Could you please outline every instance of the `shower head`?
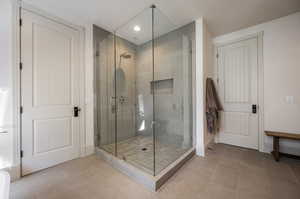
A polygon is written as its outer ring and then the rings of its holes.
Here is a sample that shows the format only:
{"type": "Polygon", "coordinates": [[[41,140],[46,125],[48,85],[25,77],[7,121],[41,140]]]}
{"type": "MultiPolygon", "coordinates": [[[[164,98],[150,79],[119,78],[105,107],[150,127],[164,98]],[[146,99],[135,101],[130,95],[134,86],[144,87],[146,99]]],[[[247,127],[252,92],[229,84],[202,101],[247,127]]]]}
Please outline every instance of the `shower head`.
{"type": "Polygon", "coordinates": [[[126,53],[127,52],[123,53],[119,56],[122,58],[128,59],[131,58],[131,55],[126,53]]]}

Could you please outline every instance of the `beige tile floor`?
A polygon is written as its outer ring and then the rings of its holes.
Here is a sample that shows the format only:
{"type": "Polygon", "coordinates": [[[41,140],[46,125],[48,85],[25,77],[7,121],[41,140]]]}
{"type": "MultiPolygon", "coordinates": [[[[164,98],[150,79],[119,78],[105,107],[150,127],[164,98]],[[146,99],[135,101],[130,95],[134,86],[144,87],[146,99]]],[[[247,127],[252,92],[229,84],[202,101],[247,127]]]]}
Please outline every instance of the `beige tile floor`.
{"type": "Polygon", "coordinates": [[[128,199],[193,199],[282,199],[300,199],[300,161],[288,159],[283,159],[278,163],[273,160],[271,156],[254,151],[225,145],[218,144],[213,146],[213,150],[208,152],[206,158],[194,157],[189,161],[156,193],[152,192],[111,167],[106,163],[95,156],[91,156],[84,158],[71,161],[65,163],[25,177],[11,184],[11,199],[128,199]]]}

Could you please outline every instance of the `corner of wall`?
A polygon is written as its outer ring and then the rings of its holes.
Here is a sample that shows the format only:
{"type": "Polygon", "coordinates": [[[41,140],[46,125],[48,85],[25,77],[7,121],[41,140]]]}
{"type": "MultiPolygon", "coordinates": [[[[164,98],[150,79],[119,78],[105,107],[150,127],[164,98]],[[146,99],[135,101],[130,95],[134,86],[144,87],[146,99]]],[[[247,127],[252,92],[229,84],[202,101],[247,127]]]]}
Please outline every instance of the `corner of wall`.
{"type": "Polygon", "coordinates": [[[89,145],[91,146],[86,146],[85,148],[85,152],[84,156],[88,156],[94,154],[95,152],[95,146],[93,145],[89,145]]]}
{"type": "Polygon", "coordinates": [[[196,154],[201,156],[205,156],[205,150],[209,144],[214,141],[214,134],[210,134],[207,130],[206,125],[205,109],[206,87],[206,77],[213,77],[214,66],[213,55],[213,45],[211,33],[209,31],[204,19],[200,17],[196,22],[196,130],[197,134],[196,139],[197,137],[196,144],[196,154]]]}
{"type": "Polygon", "coordinates": [[[91,154],[91,151],[94,151],[94,91],[94,87],[93,83],[94,79],[94,68],[93,47],[93,24],[87,24],[85,27],[85,81],[85,129],[86,133],[85,138],[85,145],[86,149],[85,150],[87,154],[91,154]]]}
{"type": "Polygon", "coordinates": [[[204,39],[203,32],[203,18],[200,18],[195,21],[195,32],[196,54],[196,73],[195,71],[196,76],[195,87],[196,109],[196,131],[195,129],[196,135],[196,154],[199,156],[203,156],[205,155],[204,144],[204,110],[203,89],[204,88],[203,83],[204,74],[203,67],[203,48],[204,42],[203,37],[204,39]]]}
{"type": "Polygon", "coordinates": [[[20,165],[15,165],[17,166],[12,166],[8,168],[0,169],[1,170],[8,172],[10,176],[11,182],[13,182],[21,178],[21,176],[20,169],[21,169],[20,165]]]}

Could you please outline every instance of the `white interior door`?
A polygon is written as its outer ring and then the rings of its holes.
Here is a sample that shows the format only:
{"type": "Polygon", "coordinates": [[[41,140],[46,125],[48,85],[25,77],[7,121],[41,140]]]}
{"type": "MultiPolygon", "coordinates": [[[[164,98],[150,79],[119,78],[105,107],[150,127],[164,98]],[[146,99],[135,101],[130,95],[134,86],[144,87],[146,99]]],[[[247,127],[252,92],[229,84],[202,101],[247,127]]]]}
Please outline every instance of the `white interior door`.
{"type": "Polygon", "coordinates": [[[79,32],[72,28],[44,17],[37,15],[23,9],[21,15],[23,23],[21,27],[21,60],[23,64],[23,68],[21,74],[21,89],[23,113],[22,114],[22,148],[23,152],[22,165],[22,174],[24,175],[79,157],[80,150],[79,143],[79,117],[74,117],[73,108],[79,104],[79,32]]]}
{"type": "Polygon", "coordinates": [[[221,126],[219,136],[219,142],[254,149],[258,149],[258,110],[253,114],[253,104],[257,107],[258,99],[258,73],[257,38],[256,38],[246,40],[226,45],[218,48],[218,75],[219,79],[218,88],[221,102],[224,109],[221,114],[221,126]]]}

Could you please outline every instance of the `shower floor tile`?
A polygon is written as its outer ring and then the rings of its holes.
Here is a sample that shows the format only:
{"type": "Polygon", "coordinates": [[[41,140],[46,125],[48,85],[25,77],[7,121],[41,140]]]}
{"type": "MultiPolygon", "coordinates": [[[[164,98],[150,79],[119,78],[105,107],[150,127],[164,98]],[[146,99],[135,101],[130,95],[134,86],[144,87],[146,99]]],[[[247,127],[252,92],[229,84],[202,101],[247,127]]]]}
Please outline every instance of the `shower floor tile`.
{"type": "MultiPolygon", "coordinates": [[[[152,175],[153,175],[154,167],[153,136],[146,136],[140,135],[118,142],[117,147],[118,157],[123,160],[140,169],[152,175]]],[[[158,141],[161,139],[157,139],[155,146],[156,150],[155,151],[155,170],[157,174],[177,159],[182,155],[189,150],[189,148],[185,148],[181,146],[173,144],[165,143],[158,141]]],[[[101,147],[106,151],[111,152],[114,150],[115,144],[108,144],[101,147]]]]}

